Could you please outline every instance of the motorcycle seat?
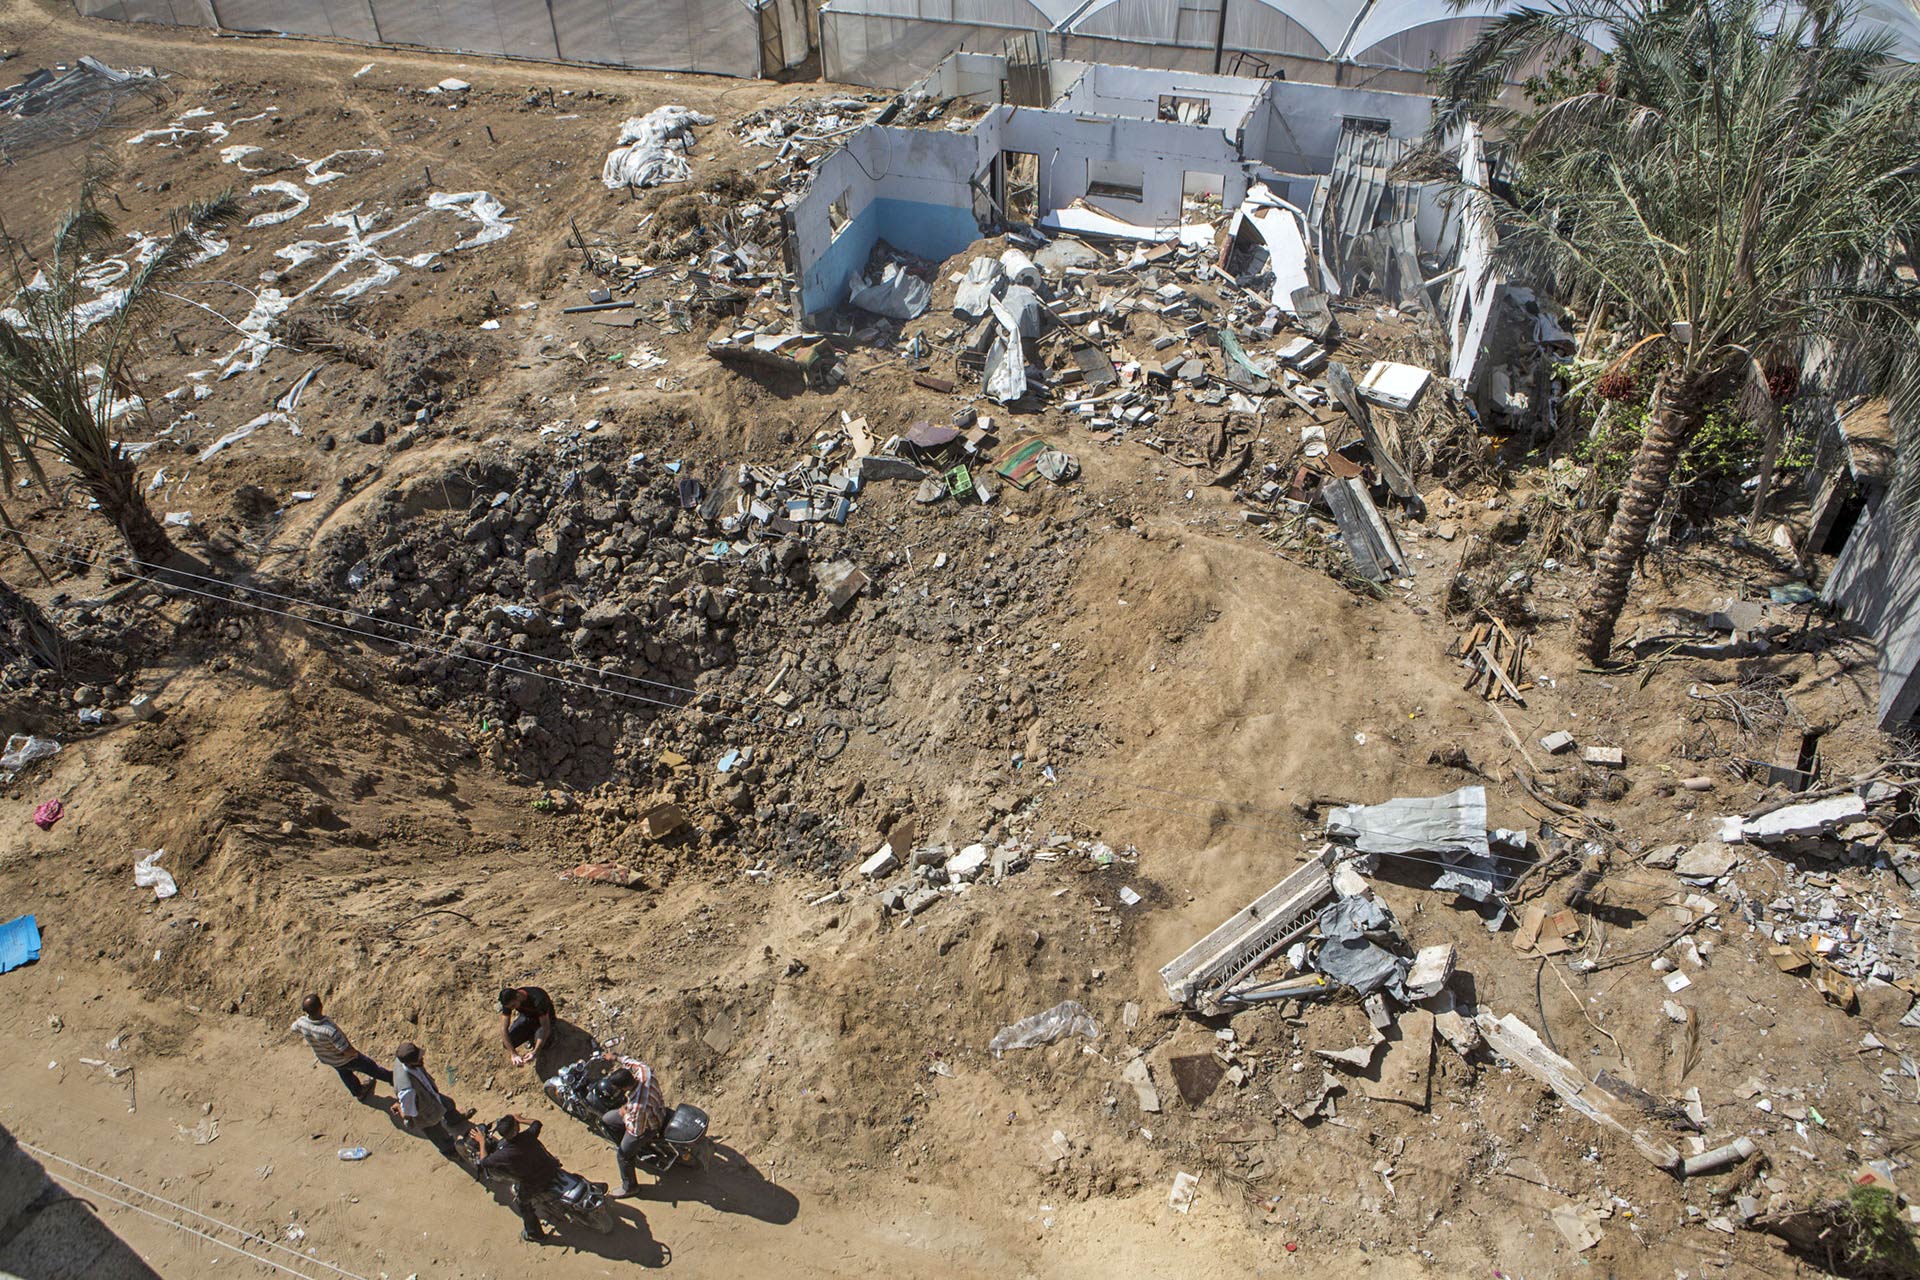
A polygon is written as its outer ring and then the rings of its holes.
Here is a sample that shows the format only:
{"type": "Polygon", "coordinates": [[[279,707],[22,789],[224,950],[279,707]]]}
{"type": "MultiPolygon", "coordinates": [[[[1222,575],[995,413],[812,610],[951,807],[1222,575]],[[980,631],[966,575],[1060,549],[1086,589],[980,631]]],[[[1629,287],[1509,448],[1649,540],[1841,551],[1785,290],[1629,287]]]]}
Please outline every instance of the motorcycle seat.
{"type": "Polygon", "coordinates": [[[663,1126],[662,1134],[667,1141],[677,1144],[687,1144],[698,1140],[706,1134],[709,1123],[709,1116],[698,1108],[688,1104],[681,1104],[676,1107],[663,1126]]]}

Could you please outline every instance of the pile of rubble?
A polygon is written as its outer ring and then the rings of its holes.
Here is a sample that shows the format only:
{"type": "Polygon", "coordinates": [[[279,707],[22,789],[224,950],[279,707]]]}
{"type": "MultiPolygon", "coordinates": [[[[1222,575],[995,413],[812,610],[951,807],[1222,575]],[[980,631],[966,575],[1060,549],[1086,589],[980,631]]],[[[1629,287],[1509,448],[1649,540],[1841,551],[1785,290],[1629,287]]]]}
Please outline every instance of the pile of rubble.
{"type": "MultiPolygon", "coordinates": [[[[911,824],[902,822],[858,868],[860,877],[879,888],[878,901],[885,910],[916,917],[947,896],[964,894],[977,884],[997,885],[1036,862],[1057,862],[1070,857],[1098,870],[1137,864],[1139,854],[1131,845],[1117,851],[1100,840],[1077,839],[1056,832],[1040,840],[1005,838],[990,845],[985,839],[957,848],[942,840],[918,845],[911,824]]],[[[1122,908],[1141,903],[1143,895],[1123,884],[1115,893],[1122,908]]],[[[816,901],[836,900],[845,895],[844,888],[816,901]]],[[[1112,910],[1103,904],[1096,904],[1095,911],[1112,910]]]]}
{"type": "MultiPolygon", "coordinates": [[[[827,725],[897,725],[883,710],[891,656],[848,653],[838,625],[859,598],[888,635],[904,635],[965,660],[1023,640],[1017,620],[1052,596],[1070,569],[1063,552],[1087,537],[1076,513],[1062,512],[1051,529],[1021,527],[1005,536],[1037,539],[1056,550],[1029,562],[987,549],[998,532],[989,520],[969,521],[1000,481],[971,450],[987,435],[914,429],[882,443],[857,418],[824,430],[799,461],[781,469],[737,464],[708,467],[624,452],[594,424],[553,424],[533,447],[507,450],[429,483],[423,492],[466,495],[464,512],[415,514],[400,490],[389,490],[361,525],[329,535],[317,556],[312,593],[372,620],[405,627],[399,672],[431,704],[464,704],[493,737],[495,755],[538,778],[590,786],[618,772],[651,770],[659,719],[668,711],[691,759],[751,745],[776,775],[815,755],[810,736],[827,725]],[[897,486],[905,514],[925,509],[907,495],[946,504],[957,517],[925,532],[936,545],[918,554],[900,539],[894,519],[852,521],[870,485],[897,486]],[[924,607],[919,584],[950,579],[964,563],[969,587],[937,612],[924,607]]],[[[963,709],[984,736],[995,718],[1031,718],[1037,689],[1062,677],[1048,673],[1002,677],[963,709]]],[[[902,723],[892,735],[903,753],[933,744],[925,727],[902,723]]]]}

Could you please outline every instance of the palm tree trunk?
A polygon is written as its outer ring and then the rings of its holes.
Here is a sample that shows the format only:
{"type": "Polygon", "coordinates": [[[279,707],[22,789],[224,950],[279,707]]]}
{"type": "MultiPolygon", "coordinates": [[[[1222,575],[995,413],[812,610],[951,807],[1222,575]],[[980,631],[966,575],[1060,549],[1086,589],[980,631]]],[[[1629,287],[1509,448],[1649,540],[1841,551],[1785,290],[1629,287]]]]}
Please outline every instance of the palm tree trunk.
{"type": "Polygon", "coordinates": [[[1659,385],[1645,435],[1636,455],[1597,561],[1596,580],[1577,617],[1575,634],[1577,649],[1593,663],[1603,662],[1611,651],[1615,627],[1626,602],[1632,575],[1643,553],[1653,518],[1666,493],[1678,457],[1698,424],[1705,397],[1701,385],[1684,380],[1679,370],[1669,370],[1659,385]]]}
{"type": "Polygon", "coordinates": [[[160,523],[156,520],[136,484],[136,475],[130,462],[116,450],[103,468],[85,477],[85,487],[99,504],[103,514],[113,521],[137,561],[149,567],[164,567],[178,554],[160,523]]]}

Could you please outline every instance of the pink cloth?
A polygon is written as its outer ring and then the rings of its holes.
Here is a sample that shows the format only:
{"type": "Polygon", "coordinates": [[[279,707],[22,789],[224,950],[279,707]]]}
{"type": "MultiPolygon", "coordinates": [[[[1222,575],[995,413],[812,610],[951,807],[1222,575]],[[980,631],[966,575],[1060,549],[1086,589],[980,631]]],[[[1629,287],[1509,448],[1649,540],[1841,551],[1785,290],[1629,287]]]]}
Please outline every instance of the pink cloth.
{"type": "Polygon", "coordinates": [[[64,806],[61,800],[55,799],[43,803],[34,810],[33,817],[34,823],[43,830],[49,829],[64,815],[64,806]]]}

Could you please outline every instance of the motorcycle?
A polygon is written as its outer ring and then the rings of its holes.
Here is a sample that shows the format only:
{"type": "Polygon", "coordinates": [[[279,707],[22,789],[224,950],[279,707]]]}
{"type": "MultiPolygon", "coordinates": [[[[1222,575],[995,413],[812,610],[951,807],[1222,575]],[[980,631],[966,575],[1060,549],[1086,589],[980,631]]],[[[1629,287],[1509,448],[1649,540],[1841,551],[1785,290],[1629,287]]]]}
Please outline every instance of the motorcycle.
{"type": "MultiPolygon", "coordinates": [[[[557,1227],[565,1222],[577,1223],[602,1234],[610,1233],[617,1224],[614,1214],[606,1199],[607,1183],[593,1182],[562,1167],[551,1186],[533,1196],[533,1208],[548,1225],[557,1227]]],[[[490,1182],[512,1182],[511,1176],[497,1170],[482,1170],[479,1163],[487,1151],[486,1141],[478,1130],[471,1129],[456,1135],[456,1145],[470,1171],[490,1182]]]]}
{"type": "Polygon", "coordinates": [[[542,1219],[552,1225],[558,1226],[563,1221],[575,1222],[602,1234],[610,1233],[616,1224],[613,1211],[606,1201],[607,1184],[594,1182],[562,1168],[551,1187],[533,1196],[533,1207],[542,1219]]]}
{"type": "MultiPolygon", "coordinates": [[[[598,1055],[564,1066],[544,1083],[544,1090],[552,1102],[618,1147],[625,1130],[609,1132],[602,1117],[625,1101],[620,1092],[604,1080],[620,1064],[598,1055]]],[[[698,1164],[698,1149],[708,1133],[709,1117],[704,1111],[687,1103],[674,1107],[659,1130],[636,1156],[635,1163],[659,1178],[682,1163],[690,1166],[698,1164]]]]}

